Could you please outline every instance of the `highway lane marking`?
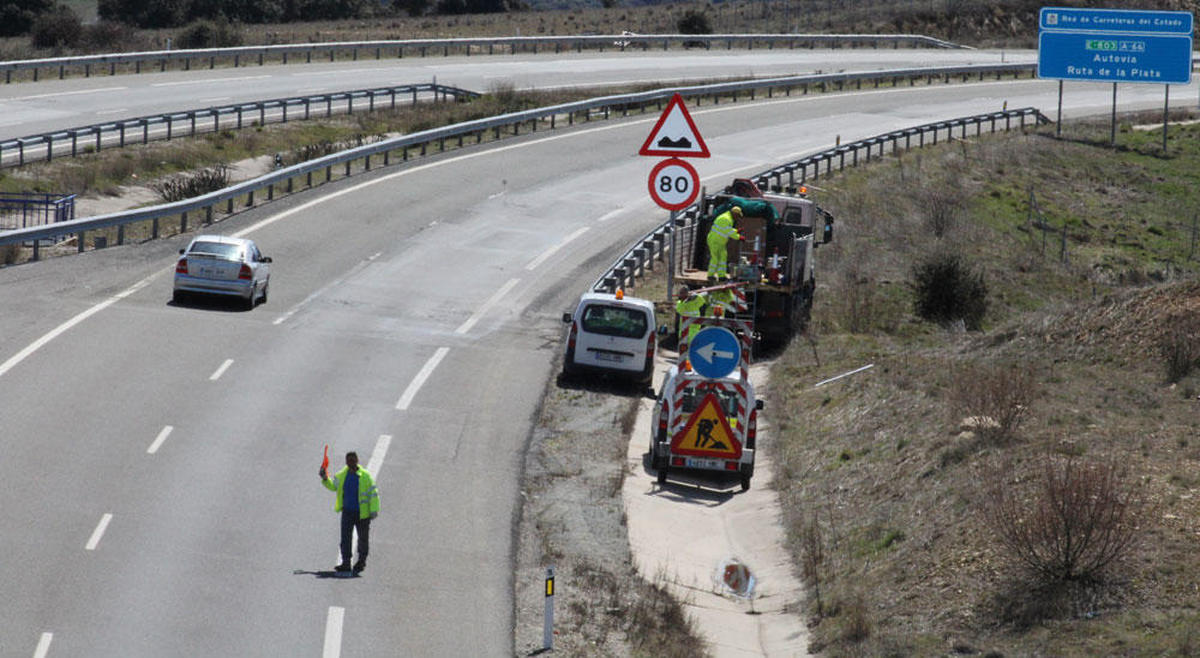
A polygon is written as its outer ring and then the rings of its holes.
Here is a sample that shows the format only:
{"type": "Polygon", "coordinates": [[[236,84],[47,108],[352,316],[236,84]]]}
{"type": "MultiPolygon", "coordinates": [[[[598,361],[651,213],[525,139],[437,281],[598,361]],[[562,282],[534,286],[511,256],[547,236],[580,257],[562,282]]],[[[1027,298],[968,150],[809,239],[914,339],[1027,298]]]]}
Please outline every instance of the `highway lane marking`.
{"type": "Polygon", "coordinates": [[[210,381],[214,381],[218,380],[233,363],[233,359],[226,359],[218,368],[209,378],[210,381]]]}
{"type": "Polygon", "coordinates": [[[217,97],[202,99],[198,99],[199,102],[204,103],[212,103],[220,101],[225,101],[232,100],[232,96],[224,96],[222,97],[217,97]]]}
{"type": "Polygon", "coordinates": [[[119,87],[112,87],[86,90],[82,90],[63,92],[59,92],[10,98],[0,99],[4,101],[14,101],[31,100],[64,96],[70,96],[94,93],[105,93],[115,91],[127,90],[129,88],[123,86],[119,87]]]}
{"type": "Polygon", "coordinates": [[[524,267],[527,270],[533,270],[543,262],[555,253],[572,241],[588,231],[591,228],[584,226],[569,235],[557,244],[545,251],[524,267]]]}
{"type": "Polygon", "coordinates": [[[391,435],[384,434],[379,436],[375,447],[368,464],[367,469],[372,475],[377,482],[379,478],[379,471],[381,468],[392,439],[391,435]]]}
{"type": "Polygon", "coordinates": [[[153,83],[150,87],[168,87],[203,84],[217,82],[229,82],[253,80],[266,79],[273,76],[267,75],[259,75],[257,76],[249,76],[195,80],[178,81],[161,83],[153,83]]]}
{"type": "Polygon", "coordinates": [[[148,454],[155,454],[173,430],[173,426],[167,425],[159,432],[156,438],[148,448],[147,451],[148,454]]]}
{"type": "Polygon", "coordinates": [[[449,347],[440,347],[435,352],[427,361],[422,368],[410,383],[398,401],[395,408],[401,411],[406,410],[409,406],[422,386],[449,351],[449,347]]]}
{"type": "Polygon", "coordinates": [[[339,658],[341,649],[344,614],[344,607],[331,606],[328,611],[325,632],[324,644],[322,658],[339,658]]]}
{"type": "Polygon", "coordinates": [[[117,109],[98,111],[94,113],[99,116],[104,115],[123,113],[128,112],[130,108],[119,108],[117,109]]]}
{"type": "Polygon", "coordinates": [[[465,334],[497,303],[505,296],[519,283],[519,279],[514,278],[507,282],[473,314],[461,325],[456,329],[456,333],[461,334],[465,334]]]}
{"type": "Polygon", "coordinates": [[[34,653],[34,658],[45,658],[48,652],[53,636],[53,634],[45,631],[40,638],[34,653]]]}
{"type": "Polygon", "coordinates": [[[85,550],[94,551],[98,545],[113,516],[111,513],[104,513],[85,546],[85,550]]]}

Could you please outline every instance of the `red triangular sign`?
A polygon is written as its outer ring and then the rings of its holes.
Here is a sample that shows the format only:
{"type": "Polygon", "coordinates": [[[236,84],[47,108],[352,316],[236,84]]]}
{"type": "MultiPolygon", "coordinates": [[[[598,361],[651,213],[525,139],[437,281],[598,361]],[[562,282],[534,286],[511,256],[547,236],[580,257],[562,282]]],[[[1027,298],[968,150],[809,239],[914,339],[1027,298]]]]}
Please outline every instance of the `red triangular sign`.
{"type": "Polygon", "coordinates": [[[708,148],[696,127],[679,93],[675,93],[672,97],[639,152],[643,156],[691,157],[706,158],[711,156],[708,148]]]}

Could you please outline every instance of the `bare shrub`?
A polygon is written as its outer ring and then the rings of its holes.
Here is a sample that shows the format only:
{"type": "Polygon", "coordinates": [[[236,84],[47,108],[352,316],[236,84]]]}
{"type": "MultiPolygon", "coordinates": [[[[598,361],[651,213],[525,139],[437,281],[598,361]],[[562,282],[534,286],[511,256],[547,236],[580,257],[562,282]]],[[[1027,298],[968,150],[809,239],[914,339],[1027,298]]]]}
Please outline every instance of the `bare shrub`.
{"type": "Polygon", "coordinates": [[[804,580],[812,593],[816,604],[816,615],[819,619],[824,613],[821,592],[822,571],[825,560],[823,530],[814,514],[802,523],[800,530],[801,567],[804,580]]]}
{"type": "Polygon", "coordinates": [[[1158,343],[1159,351],[1164,363],[1168,383],[1176,383],[1189,375],[1200,363],[1200,317],[1179,317],[1168,323],[1167,327],[1160,337],[1158,343]]]}
{"type": "Polygon", "coordinates": [[[225,165],[210,166],[195,172],[170,177],[152,184],[152,189],[162,198],[168,202],[190,199],[207,193],[223,189],[229,185],[229,167],[225,165]]]}
{"type": "Polygon", "coordinates": [[[0,265],[10,265],[16,263],[19,259],[21,252],[21,246],[18,244],[8,244],[0,246],[0,265]]]}
{"type": "Polygon", "coordinates": [[[982,440],[994,443],[1004,443],[1012,440],[1028,414],[1029,406],[1040,392],[1034,373],[1027,365],[1015,363],[991,364],[980,363],[961,366],[953,371],[947,397],[951,413],[957,423],[970,418],[970,429],[982,440]]]}
{"type": "Polygon", "coordinates": [[[959,225],[968,205],[968,196],[963,193],[962,182],[957,175],[948,175],[923,181],[910,192],[916,210],[923,218],[926,229],[936,237],[940,238],[945,237],[959,225]]]}
{"type": "Polygon", "coordinates": [[[1098,582],[1109,566],[1127,555],[1139,534],[1138,520],[1143,507],[1142,499],[1127,478],[1126,470],[1113,461],[1084,462],[1074,456],[1065,459],[1045,456],[1035,474],[1014,483],[1005,470],[993,472],[988,478],[983,519],[996,538],[1006,557],[1025,570],[1039,586],[1050,587],[1063,582],[1098,582]]]}

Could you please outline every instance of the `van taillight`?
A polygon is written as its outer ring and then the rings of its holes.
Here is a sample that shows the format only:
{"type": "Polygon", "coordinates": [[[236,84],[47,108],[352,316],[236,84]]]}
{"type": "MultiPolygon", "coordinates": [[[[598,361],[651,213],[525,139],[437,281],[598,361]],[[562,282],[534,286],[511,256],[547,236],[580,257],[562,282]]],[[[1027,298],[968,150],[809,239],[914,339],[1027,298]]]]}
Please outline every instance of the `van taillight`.
{"type": "Polygon", "coordinates": [[[654,359],[656,338],[655,332],[651,331],[647,339],[646,352],[646,360],[647,364],[652,364],[654,359]]]}
{"type": "Polygon", "coordinates": [[[756,438],[756,424],[757,420],[756,411],[752,411],[750,414],[746,431],[746,444],[750,445],[754,443],[756,438]]]}
{"type": "Polygon", "coordinates": [[[576,341],[578,330],[578,326],[577,322],[573,321],[571,327],[568,339],[568,349],[573,350],[576,345],[576,341]]]}
{"type": "Polygon", "coordinates": [[[188,266],[186,258],[182,258],[178,260],[175,270],[176,274],[188,274],[188,266]]]}
{"type": "Polygon", "coordinates": [[[251,267],[247,264],[242,264],[239,273],[238,278],[241,280],[250,280],[252,277],[252,271],[251,267]]]}
{"type": "Polygon", "coordinates": [[[665,433],[668,426],[669,406],[665,400],[662,405],[658,427],[661,432],[665,433]]]}

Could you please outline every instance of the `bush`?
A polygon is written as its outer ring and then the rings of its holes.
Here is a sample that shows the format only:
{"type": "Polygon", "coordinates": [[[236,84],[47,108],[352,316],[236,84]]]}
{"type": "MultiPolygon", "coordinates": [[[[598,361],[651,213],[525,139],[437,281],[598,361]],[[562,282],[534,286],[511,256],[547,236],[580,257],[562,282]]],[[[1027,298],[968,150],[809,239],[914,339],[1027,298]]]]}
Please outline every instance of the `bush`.
{"type": "Polygon", "coordinates": [[[945,324],[962,321],[967,329],[979,330],[987,308],[987,287],[981,274],[970,270],[959,255],[946,252],[939,252],[918,263],[914,268],[912,285],[915,295],[914,309],[917,315],[927,320],[945,324]]]}
{"type": "Polygon", "coordinates": [[[1176,383],[1189,375],[1200,363],[1200,318],[1192,317],[1187,318],[1181,317],[1167,323],[1167,328],[1160,337],[1158,347],[1164,363],[1168,383],[1176,383]]]}
{"type": "Polygon", "coordinates": [[[701,11],[694,9],[690,9],[677,21],[677,28],[680,34],[712,34],[713,30],[710,20],[707,14],[701,11]]]}
{"type": "Polygon", "coordinates": [[[1127,554],[1138,535],[1142,504],[1135,490],[1127,483],[1125,471],[1114,462],[1083,463],[1073,456],[1062,460],[1046,456],[1037,475],[1014,486],[1005,468],[988,479],[992,486],[983,499],[988,501],[983,517],[1009,559],[1022,568],[1042,587],[1065,582],[1097,582],[1105,569],[1127,554]]]}
{"type": "Polygon", "coordinates": [[[32,47],[39,49],[51,49],[74,48],[82,42],[84,30],[80,18],[70,7],[60,4],[50,11],[40,15],[35,19],[32,25],[32,47]]]}
{"type": "Polygon", "coordinates": [[[190,174],[176,175],[154,183],[150,186],[166,202],[180,201],[196,197],[211,192],[223,189],[229,185],[229,167],[224,164],[206,168],[190,174]]]}
{"type": "Polygon", "coordinates": [[[22,35],[29,32],[38,16],[52,10],[52,0],[6,0],[0,3],[0,37],[22,35]]]}
{"type": "Polygon", "coordinates": [[[239,29],[228,21],[222,20],[201,20],[188,25],[176,38],[177,47],[184,49],[216,48],[235,47],[242,45],[242,35],[239,29]]]}
{"type": "Polygon", "coordinates": [[[132,50],[151,50],[152,46],[141,33],[127,24],[110,21],[101,21],[84,27],[81,42],[83,47],[92,52],[114,52],[132,50]]]}
{"type": "Polygon", "coordinates": [[[1012,439],[1027,414],[1030,403],[1039,395],[1038,385],[1031,368],[1018,364],[978,365],[960,368],[953,375],[948,398],[955,419],[969,418],[974,420],[972,430],[982,439],[993,442],[1004,442],[1012,439]]]}

